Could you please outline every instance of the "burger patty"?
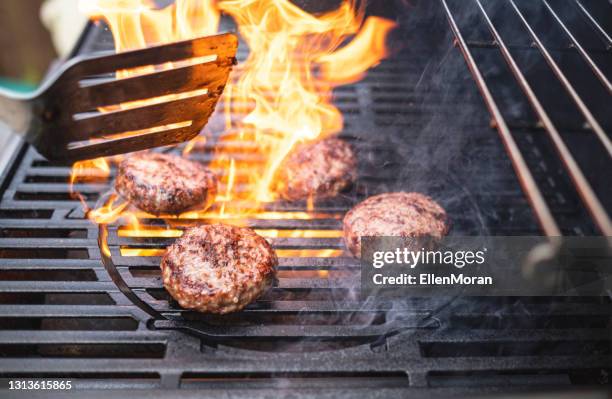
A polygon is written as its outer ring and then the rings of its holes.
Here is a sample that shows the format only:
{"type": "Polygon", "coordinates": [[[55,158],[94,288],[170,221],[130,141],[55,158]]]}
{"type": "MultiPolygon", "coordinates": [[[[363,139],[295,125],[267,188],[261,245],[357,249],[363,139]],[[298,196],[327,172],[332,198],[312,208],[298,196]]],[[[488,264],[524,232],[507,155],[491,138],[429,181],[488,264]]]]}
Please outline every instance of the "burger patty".
{"type": "Polygon", "coordinates": [[[446,212],[440,205],[428,196],[418,193],[397,192],[381,194],[368,198],[351,209],[345,216],[343,222],[344,239],[348,248],[355,256],[360,257],[361,253],[361,237],[372,236],[392,236],[409,237],[439,240],[448,233],[449,225],[446,212]]]}
{"type": "Polygon", "coordinates": [[[356,178],[356,159],[352,149],[346,142],[335,138],[331,138],[313,143],[309,143],[297,146],[292,153],[288,155],[279,168],[279,172],[277,190],[283,198],[291,201],[310,198],[328,198],[333,197],[354,182],[356,178]]]}
{"type": "Polygon", "coordinates": [[[273,284],[278,263],[277,256],[267,241],[251,229],[218,224],[197,226],[186,230],[182,237],[169,247],[162,259],[161,267],[164,286],[172,296],[182,307],[199,311],[222,314],[240,310],[257,298],[273,284]]]}
{"type": "Polygon", "coordinates": [[[140,209],[153,214],[168,213],[179,213],[195,206],[201,206],[205,209],[211,205],[216,195],[218,182],[214,173],[198,162],[190,161],[179,156],[149,152],[132,154],[120,163],[114,187],[121,196],[140,209]]]}

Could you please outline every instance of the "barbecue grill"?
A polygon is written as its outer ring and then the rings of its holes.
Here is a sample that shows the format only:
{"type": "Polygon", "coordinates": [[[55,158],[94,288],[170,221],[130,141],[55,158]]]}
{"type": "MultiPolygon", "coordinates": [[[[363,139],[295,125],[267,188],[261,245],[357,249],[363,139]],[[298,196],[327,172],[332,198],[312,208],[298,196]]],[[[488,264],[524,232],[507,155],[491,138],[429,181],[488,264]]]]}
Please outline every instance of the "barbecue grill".
{"type": "MultiPolygon", "coordinates": [[[[530,389],[583,390],[610,383],[612,305],[609,297],[572,297],[406,298],[400,301],[359,301],[359,261],[347,255],[340,235],[342,215],[352,206],[369,195],[396,190],[421,191],[440,201],[452,219],[452,235],[610,235],[610,157],[612,53],[612,7],[604,0],[528,1],[442,0],[431,2],[373,2],[368,12],[396,17],[401,27],[394,35],[396,54],[371,70],[363,81],[336,88],[333,99],[346,120],[341,137],[354,145],[360,162],[358,182],[338,198],[317,202],[312,210],[304,203],[269,203],[262,214],[239,222],[259,230],[311,230],[327,232],[311,238],[279,237],[270,239],[279,256],[279,282],[264,297],[240,313],[222,316],[202,315],[182,309],[164,291],[159,272],[160,253],[174,239],[121,234],[121,224],[96,226],[87,219],[80,203],[69,190],[70,168],[49,163],[24,143],[2,175],[0,210],[0,375],[5,378],[70,378],[76,389],[93,389],[100,395],[145,392],[155,389],[205,389],[197,395],[270,396],[285,393],[334,397],[364,395],[376,397],[492,394],[530,389]]],[[[84,54],[112,49],[112,37],[103,25],[91,24],[76,50],[84,54]]],[[[109,176],[75,185],[91,208],[105,198],[111,187],[114,170],[109,176]]],[[[217,141],[211,140],[191,151],[191,159],[210,161],[217,141]]],[[[181,226],[218,220],[185,219],[172,221],[181,226]]],[[[253,156],[244,147],[231,147],[237,158],[253,156]]],[[[166,226],[162,219],[142,219],[145,226],[166,226]]],[[[245,59],[248,50],[243,44],[238,59],[245,59]]],[[[230,21],[223,21],[223,29],[232,29],[230,21]]]]}

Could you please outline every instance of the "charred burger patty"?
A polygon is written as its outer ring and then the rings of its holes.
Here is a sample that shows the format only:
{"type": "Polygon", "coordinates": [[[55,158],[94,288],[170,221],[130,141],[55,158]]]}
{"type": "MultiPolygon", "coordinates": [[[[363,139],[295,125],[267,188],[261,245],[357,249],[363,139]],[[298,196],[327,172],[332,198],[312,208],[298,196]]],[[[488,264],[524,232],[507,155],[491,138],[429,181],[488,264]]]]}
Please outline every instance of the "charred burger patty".
{"type": "Polygon", "coordinates": [[[318,142],[301,145],[288,155],[279,168],[278,190],[282,197],[288,200],[295,200],[306,199],[310,197],[319,198],[332,198],[355,181],[356,177],[356,158],[349,144],[336,138],[330,138],[318,142]]]}
{"type": "Polygon", "coordinates": [[[260,296],[273,283],[278,262],[276,254],[267,241],[251,229],[217,224],[197,226],[189,229],[172,245],[167,250],[161,261],[162,276],[164,285],[173,298],[177,300],[182,307],[199,311],[222,314],[240,310],[260,296]]]}
{"type": "Polygon", "coordinates": [[[351,209],[345,216],[343,222],[344,237],[346,245],[355,256],[359,257],[361,253],[361,237],[370,236],[393,236],[423,238],[428,237],[439,240],[448,232],[449,225],[445,210],[436,202],[428,196],[418,193],[409,193],[399,192],[381,194],[368,198],[351,209]]]}
{"type": "Polygon", "coordinates": [[[115,186],[116,191],[131,203],[140,209],[154,214],[167,213],[178,213],[199,205],[206,208],[213,203],[217,190],[217,179],[214,173],[201,164],[196,162],[190,161],[179,156],[149,152],[130,155],[119,166],[115,186]]]}

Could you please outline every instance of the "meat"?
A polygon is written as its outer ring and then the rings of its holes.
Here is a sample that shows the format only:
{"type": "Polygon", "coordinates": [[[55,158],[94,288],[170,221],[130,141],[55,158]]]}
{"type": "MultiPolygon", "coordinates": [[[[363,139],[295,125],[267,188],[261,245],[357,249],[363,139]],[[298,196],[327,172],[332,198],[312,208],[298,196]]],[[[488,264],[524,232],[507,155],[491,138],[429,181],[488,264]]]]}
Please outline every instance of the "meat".
{"type": "Polygon", "coordinates": [[[355,256],[360,257],[361,251],[361,237],[370,236],[394,236],[419,238],[425,241],[429,240],[438,241],[448,232],[449,224],[445,210],[431,198],[419,193],[411,193],[399,192],[381,194],[368,198],[351,209],[345,216],[343,221],[344,239],[347,247],[355,256]]]}
{"type": "Polygon", "coordinates": [[[240,310],[260,296],[268,288],[273,284],[278,263],[277,256],[267,241],[251,229],[218,224],[216,225],[202,225],[188,229],[175,243],[168,248],[162,259],[161,267],[164,286],[172,296],[182,307],[199,311],[222,314],[240,310]]]}
{"type": "Polygon", "coordinates": [[[311,198],[332,198],[355,181],[356,177],[356,158],[349,144],[336,138],[331,138],[313,143],[304,144],[296,147],[283,162],[279,168],[277,190],[283,198],[291,201],[311,198]]]}
{"type": "Polygon", "coordinates": [[[197,206],[206,209],[212,204],[216,195],[218,182],[214,173],[201,164],[178,156],[151,152],[131,154],[119,166],[115,186],[116,191],[132,204],[145,211],[154,214],[168,213],[175,214],[197,206]]]}

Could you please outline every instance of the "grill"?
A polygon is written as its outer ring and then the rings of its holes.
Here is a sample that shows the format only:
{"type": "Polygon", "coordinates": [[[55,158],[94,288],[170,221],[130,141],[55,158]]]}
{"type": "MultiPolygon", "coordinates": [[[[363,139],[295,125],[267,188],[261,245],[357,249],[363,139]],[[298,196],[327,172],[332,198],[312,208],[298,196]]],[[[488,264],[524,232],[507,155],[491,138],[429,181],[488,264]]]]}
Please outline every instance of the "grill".
{"type": "MultiPolygon", "coordinates": [[[[369,12],[393,15],[402,22],[395,38],[407,45],[371,71],[363,81],[335,89],[334,100],[346,119],[341,137],[354,145],[360,161],[358,182],[339,198],[318,203],[309,211],[306,203],[270,203],[263,214],[241,222],[262,232],[277,228],[288,235],[269,239],[279,254],[279,282],[267,295],[238,314],[222,316],[200,315],[180,309],[163,289],[159,271],[160,252],[174,239],[123,235],[120,225],[96,226],[86,219],[80,203],[69,193],[69,167],[50,164],[24,144],[4,172],[0,205],[0,368],[1,377],[69,377],[79,389],[211,389],[203,392],[211,396],[224,390],[235,396],[264,397],[278,394],[352,396],[357,392],[377,397],[488,394],[532,388],[578,389],[609,383],[611,302],[609,298],[407,298],[401,301],[358,301],[359,262],[346,254],[340,235],[342,215],[354,204],[372,194],[397,190],[421,191],[439,200],[453,220],[452,235],[576,235],[609,234],[610,188],[602,171],[609,170],[610,74],[612,61],[610,5],[603,1],[438,1],[391,7],[383,2],[371,4],[369,12]],[[291,238],[291,231],[312,231],[312,238],[291,238]],[[105,244],[111,256],[100,253],[105,244]]],[[[90,25],[79,47],[79,53],[107,50],[113,45],[109,32],[101,26],[90,25]]],[[[79,184],[75,187],[92,207],[109,193],[113,176],[79,184]]],[[[192,159],[210,161],[215,144],[215,139],[191,152],[192,159]]],[[[145,226],[165,226],[163,219],[144,219],[145,226]]],[[[182,226],[211,221],[187,219],[172,221],[182,226]]],[[[235,146],[235,157],[250,157],[246,147],[235,146]]],[[[241,46],[239,58],[247,57],[246,46],[241,46]]]]}

